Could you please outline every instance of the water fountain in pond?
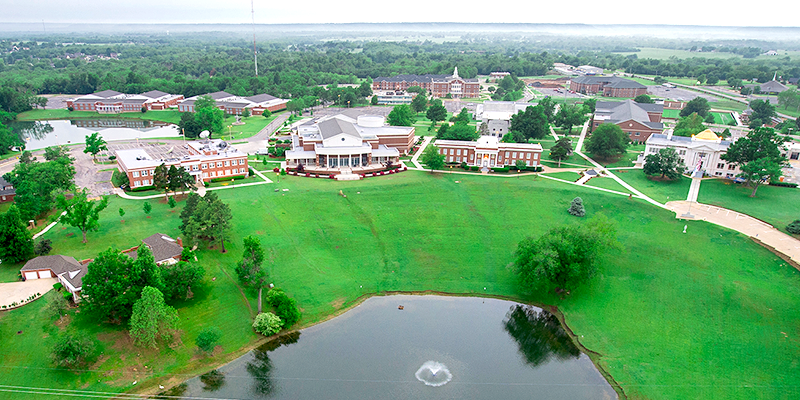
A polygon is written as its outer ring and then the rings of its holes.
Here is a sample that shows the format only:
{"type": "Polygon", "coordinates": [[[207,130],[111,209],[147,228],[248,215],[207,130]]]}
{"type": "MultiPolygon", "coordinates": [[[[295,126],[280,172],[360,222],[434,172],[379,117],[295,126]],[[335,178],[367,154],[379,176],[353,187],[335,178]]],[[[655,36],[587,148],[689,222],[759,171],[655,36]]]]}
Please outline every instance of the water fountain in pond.
{"type": "Polygon", "coordinates": [[[437,387],[442,386],[449,382],[452,378],[452,375],[445,365],[434,361],[427,361],[418,369],[415,375],[418,380],[429,386],[437,387]]]}

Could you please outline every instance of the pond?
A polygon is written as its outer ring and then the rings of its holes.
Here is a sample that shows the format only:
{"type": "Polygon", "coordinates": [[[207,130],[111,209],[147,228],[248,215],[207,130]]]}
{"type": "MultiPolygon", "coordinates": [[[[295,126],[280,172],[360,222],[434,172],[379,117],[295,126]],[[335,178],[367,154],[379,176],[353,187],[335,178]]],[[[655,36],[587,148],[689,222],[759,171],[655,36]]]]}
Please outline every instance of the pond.
{"type": "Polygon", "coordinates": [[[105,119],[54,120],[32,121],[21,121],[10,123],[9,127],[25,141],[27,150],[38,150],[50,146],[72,144],[85,142],[85,136],[98,132],[108,142],[122,140],[153,138],[180,137],[174,124],[162,122],[137,119],[118,119],[109,118],[105,119]]]}
{"type": "Polygon", "coordinates": [[[585,354],[578,349],[553,315],[538,308],[507,301],[483,298],[399,295],[370,298],[362,304],[334,319],[272,341],[219,369],[188,381],[162,394],[194,398],[349,399],[467,398],[472,399],[617,399],[616,393],[585,354]]]}

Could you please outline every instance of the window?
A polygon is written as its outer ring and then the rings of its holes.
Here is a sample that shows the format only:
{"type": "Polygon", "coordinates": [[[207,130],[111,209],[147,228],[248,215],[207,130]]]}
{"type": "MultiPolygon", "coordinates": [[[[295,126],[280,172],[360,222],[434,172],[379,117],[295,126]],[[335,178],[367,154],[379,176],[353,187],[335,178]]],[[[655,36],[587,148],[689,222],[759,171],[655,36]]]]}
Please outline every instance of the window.
{"type": "Polygon", "coordinates": [[[245,163],[245,159],[239,159],[239,165],[244,165],[245,163]]]}
{"type": "Polygon", "coordinates": [[[133,183],[135,188],[136,187],[137,187],[141,185],[141,182],[139,181],[134,181],[133,183]]]}
{"type": "MultiPolygon", "coordinates": [[[[456,155],[460,155],[459,156],[461,155],[461,149],[457,149],[456,155]]],[[[458,158],[460,159],[460,157],[458,158]]]]}
{"type": "Polygon", "coordinates": [[[729,164],[728,166],[728,170],[734,170],[736,167],[736,165],[734,164],[729,164]]]}
{"type": "Polygon", "coordinates": [[[529,159],[531,158],[531,153],[526,153],[526,158],[529,159]]]}
{"type": "Polygon", "coordinates": [[[207,169],[208,167],[208,165],[204,163],[205,164],[201,164],[201,169],[207,169]]]}
{"type": "Polygon", "coordinates": [[[222,166],[222,162],[220,161],[216,163],[216,167],[219,168],[223,167],[222,166]]]}
{"type": "Polygon", "coordinates": [[[135,178],[139,177],[139,172],[137,171],[133,171],[132,174],[133,177],[135,178]]]}
{"type": "Polygon", "coordinates": [[[145,170],[141,172],[141,176],[144,177],[144,176],[148,176],[148,172],[149,171],[145,170]]]}
{"type": "Polygon", "coordinates": [[[512,156],[513,158],[517,158],[517,152],[513,152],[512,156]]]}
{"type": "Polygon", "coordinates": [[[208,173],[204,172],[203,171],[202,176],[203,178],[207,178],[208,177],[208,173]]]}
{"type": "Polygon", "coordinates": [[[191,167],[193,171],[197,171],[198,169],[198,165],[194,164],[196,165],[192,165],[191,167]]]}
{"type": "MultiPolygon", "coordinates": [[[[451,149],[453,148],[449,149],[449,155],[453,155],[454,153],[453,149],[451,149]]],[[[452,162],[452,158],[451,156],[451,160],[452,162]]]]}
{"type": "Polygon", "coordinates": [[[686,150],[681,150],[677,153],[680,155],[684,155],[686,154],[686,150]]]}
{"type": "Polygon", "coordinates": [[[224,166],[227,167],[230,165],[229,161],[227,160],[224,161],[224,166]]]}
{"type": "Polygon", "coordinates": [[[717,166],[717,168],[721,169],[724,168],[725,164],[724,166],[724,163],[718,163],[717,166]]]}
{"type": "Polygon", "coordinates": [[[240,168],[239,172],[241,173],[245,173],[246,172],[245,168],[240,168]]]}
{"type": "Polygon", "coordinates": [[[461,161],[461,157],[459,156],[460,157],[456,157],[456,162],[460,163],[461,161]]]}
{"type": "Polygon", "coordinates": [[[640,136],[640,134],[641,133],[637,132],[636,131],[635,136],[639,137],[637,136],[640,136]]]}

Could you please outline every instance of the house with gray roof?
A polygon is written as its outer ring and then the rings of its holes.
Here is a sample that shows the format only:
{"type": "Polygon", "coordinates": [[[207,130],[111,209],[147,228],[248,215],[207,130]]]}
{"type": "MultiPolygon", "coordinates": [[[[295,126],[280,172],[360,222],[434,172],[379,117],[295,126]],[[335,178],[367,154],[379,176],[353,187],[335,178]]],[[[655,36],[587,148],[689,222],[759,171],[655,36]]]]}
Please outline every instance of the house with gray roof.
{"type": "MultiPolygon", "coordinates": [[[[151,251],[157,265],[171,265],[176,263],[181,260],[181,256],[183,249],[181,238],[174,239],[165,234],[157,233],[141,240],[151,251]]],[[[138,246],[124,253],[136,260],[137,254],[138,246]]]]}
{"type": "Polygon", "coordinates": [[[766,94],[778,94],[789,89],[789,88],[776,80],[772,80],[764,83],[758,84],[749,84],[745,86],[750,88],[754,90],[757,88],[759,89],[759,93],[766,94]]]}
{"type": "Polygon", "coordinates": [[[75,302],[80,301],[80,293],[82,290],[82,279],[86,274],[88,270],[88,263],[84,264],[80,263],[72,257],[60,255],[50,255],[46,256],[39,256],[28,261],[20,270],[22,276],[24,280],[55,278],[72,294],[75,302]]]}
{"type": "Polygon", "coordinates": [[[586,76],[574,77],[569,84],[569,89],[573,91],[589,95],[600,94],[605,97],[628,97],[632,98],[647,93],[647,86],[632,80],[613,76],[586,76]]]}
{"type": "Polygon", "coordinates": [[[15,189],[12,184],[8,182],[0,175],[0,203],[8,202],[13,201],[16,193],[15,189]]]}
{"type": "Polygon", "coordinates": [[[644,143],[653,134],[658,134],[662,132],[664,128],[661,118],[663,110],[663,105],[657,104],[647,104],[637,103],[631,100],[620,102],[598,101],[592,121],[592,131],[604,123],[611,123],[620,127],[624,132],[628,133],[631,141],[635,143],[644,143]]]}

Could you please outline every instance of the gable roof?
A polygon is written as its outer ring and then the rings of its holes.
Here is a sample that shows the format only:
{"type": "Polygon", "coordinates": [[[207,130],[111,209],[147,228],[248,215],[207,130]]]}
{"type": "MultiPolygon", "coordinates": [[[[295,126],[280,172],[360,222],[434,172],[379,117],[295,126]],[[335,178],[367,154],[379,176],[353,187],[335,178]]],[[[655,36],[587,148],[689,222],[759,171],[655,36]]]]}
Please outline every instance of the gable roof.
{"type": "Polygon", "coordinates": [[[235,96],[231,94],[223,91],[219,91],[217,92],[206,94],[215,100],[217,100],[230,97],[234,97],[235,96]]]}
{"type": "Polygon", "coordinates": [[[763,92],[772,92],[779,93],[789,89],[784,85],[779,82],[772,80],[773,81],[766,82],[760,85],[760,90],[763,92]]]}
{"type": "Polygon", "coordinates": [[[617,77],[597,76],[582,76],[572,79],[572,82],[591,85],[594,84],[599,84],[608,86],[614,88],[646,88],[646,86],[642,84],[632,80],[617,77]]]}
{"type": "Polygon", "coordinates": [[[82,279],[88,271],[88,265],[82,265],[72,257],[60,255],[51,255],[47,256],[40,256],[30,260],[21,268],[20,272],[50,269],[54,275],[61,277],[70,283],[75,289],[80,290],[82,287],[82,279]]]}
{"type": "Polygon", "coordinates": [[[255,103],[259,103],[276,99],[278,99],[274,96],[272,96],[268,94],[258,94],[260,95],[249,96],[251,97],[246,97],[244,98],[248,100],[255,103]]]}
{"type": "Polygon", "coordinates": [[[168,93],[161,91],[156,90],[152,90],[141,94],[143,96],[153,99],[161,97],[168,95],[168,93]]]}
{"type": "Polygon", "coordinates": [[[332,118],[318,123],[318,129],[323,139],[327,139],[335,136],[339,134],[344,134],[361,139],[362,137],[358,130],[352,122],[349,122],[339,118],[332,118]]]}
{"type": "Polygon", "coordinates": [[[152,252],[156,263],[163,261],[167,259],[177,257],[181,255],[183,248],[178,244],[176,240],[164,234],[156,233],[142,240],[150,249],[152,252]]]}

